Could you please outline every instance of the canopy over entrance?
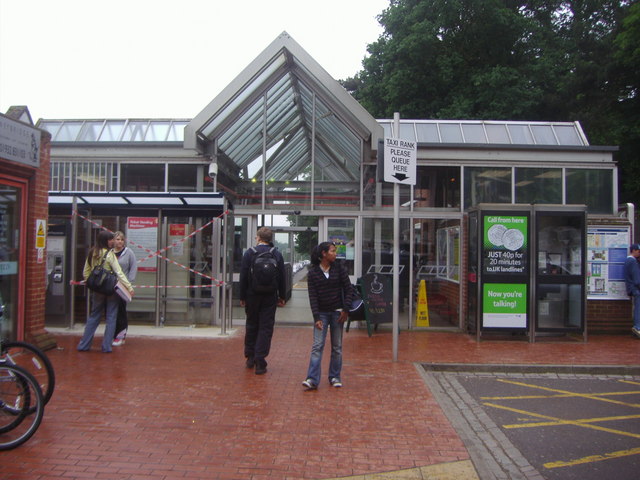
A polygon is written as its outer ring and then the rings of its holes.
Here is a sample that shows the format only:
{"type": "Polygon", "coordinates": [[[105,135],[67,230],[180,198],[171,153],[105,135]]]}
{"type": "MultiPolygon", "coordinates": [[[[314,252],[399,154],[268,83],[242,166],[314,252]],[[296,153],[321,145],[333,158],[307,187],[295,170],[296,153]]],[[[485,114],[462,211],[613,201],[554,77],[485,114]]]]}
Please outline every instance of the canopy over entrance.
{"type": "MultiPolygon", "coordinates": [[[[313,182],[322,183],[326,191],[338,182],[352,182],[359,190],[360,166],[363,160],[369,159],[383,133],[383,129],[371,115],[285,32],[270,45],[219,95],[185,127],[184,147],[198,150],[218,166],[218,179],[221,184],[238,194],[239,205],[259,205],[265,201],[263,195],[278,197],[271,200],[293,205],[300,197],[304,208],[313,189],[313,182]]],[[[323,193],[316,187],[314,194],[323,193]]]]}

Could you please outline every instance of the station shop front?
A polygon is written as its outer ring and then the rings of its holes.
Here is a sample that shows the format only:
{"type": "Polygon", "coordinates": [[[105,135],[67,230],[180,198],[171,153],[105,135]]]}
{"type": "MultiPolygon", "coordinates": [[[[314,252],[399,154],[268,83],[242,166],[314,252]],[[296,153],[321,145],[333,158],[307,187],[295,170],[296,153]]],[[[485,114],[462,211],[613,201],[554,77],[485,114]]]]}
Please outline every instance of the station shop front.
{"type": "Polygon", "coordinates": [[[47,193],[49,182],[49,151],[50,133],[35,128],[26,107],[13,107],[5,114],[0,114],[0,338],[7,340],[26,340],[47,349],[55,344],[55,340],[45,331],[44,303],[45,263],[45,243],[47,224],[47,193]]]}
{"type": "MultiPolygon", "coordinates": [[[[630,301],[619,294],[618,271],[612,257],[599,259],[598,234],[588,228],[617,230],[620,244],[633,239],[633,207],[617,205],[617,168],[613,159],[614,147],[591,146],[578,122],[476,121],[401,119],[395,132],[392,120],[375,119],[286,33],[281,34],[193,119],[41,119],[38,125],[52,134],[51,189],[57,196],[69,192],[221,193],[233,206],[233,217],[229,217],[228,271],[235,290],[242,253],[253,244],[257,228],[265,224],[275,230],[275,240],[290,268],[290,285],[294,296],[304,296],[304,274],[312,246],[327,239],[337,244],[339,257],[346,263],[353,282],[367,273],[389,276],[394,250],[400,251],[400,328],[446,328],[467,330],[468,212],[481,203],[569,206],[582,205],[587,213],[589,266],[586,317],[589,324],[592,310],[607,305],[610,325],[627,325],[630,301]],[[399,244],[394,244],[393,185],[377,182],[377,142],[386,136],[417,142],[417,177],[414,185],[400,185],[399,244]],[[417,295],[424,284],[429,312],[428,326],[417,322],[417,295]]],[[[310,322],[307,303],[294,300],[278,312],[278,321],[310,322]]],[[[167,308],[164,324],[191,322],[219,325],[218,313],[181,317],[167,308]]],[[[168,305],[175,305],[194,295],[192,289],[177,289],[168,305]]],[[[237,295],[232,294],[233,322],[243,321],[237,295]]],[[[180,223],[196,230],[199,224],[187,215],[180,223]]],[[[146,304],[147,323],[157,314],[152,303],[146,304]]],[[[128,227],[127,213],[115,223],[128,227]]]]}

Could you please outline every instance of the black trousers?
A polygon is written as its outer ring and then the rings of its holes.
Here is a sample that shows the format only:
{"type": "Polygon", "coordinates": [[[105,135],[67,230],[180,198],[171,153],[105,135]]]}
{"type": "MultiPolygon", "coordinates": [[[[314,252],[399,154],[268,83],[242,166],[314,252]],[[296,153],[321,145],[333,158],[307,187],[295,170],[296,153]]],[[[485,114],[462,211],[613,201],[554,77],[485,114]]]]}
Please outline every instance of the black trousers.
{"type": "Polygon", "coordinates": [[[269,354],[274,328],[277,305],[277,296],[274,294],[266,294],[262,295],[252,295],[247,298],[245,306],[246,320],[246,327],[244,351],[245,357],[255,359],[257,365],[262,366],[266,366],[266,358],[269,354]]]}
{"type": "Polygon", "coordinates": [[[115,333],[116,338],[119,333],[128,328],[128,321],[126,307],[128,303],[123,300],[119,298],[119,302],[117,314],[115,333]]]}

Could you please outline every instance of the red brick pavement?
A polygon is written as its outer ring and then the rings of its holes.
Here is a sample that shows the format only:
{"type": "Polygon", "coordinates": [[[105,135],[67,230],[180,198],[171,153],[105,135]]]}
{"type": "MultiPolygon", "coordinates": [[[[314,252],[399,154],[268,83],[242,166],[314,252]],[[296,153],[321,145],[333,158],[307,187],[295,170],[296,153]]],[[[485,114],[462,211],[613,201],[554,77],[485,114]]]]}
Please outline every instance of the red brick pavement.
{"type": "Polygon", "coordinates": [[[466,449],[419,376],[413,362],[524,363],[547,364],[640,364],[640,342],[630,336],[591,336],[588,343],[568,342],[475,341],[473,337],[457,333],[402,332],[399,336],[399,362],[392,362],[392,335],[383,331],[369,338],[362,329],[345,333],[343,377],[344,389],[331,389],[325,380],[318,391],[304,392],[300,384],[305,376],[311,342],[311,327],[276,327],[267,375],[258,376],[244,367],[242,328],[231,337],[212,339],[128,337],[126,345],[109,354],[101,354],[97,337],[92,352],[76,353],[77,336],[58,335],[58,350],[48,352],[56,369],[57,387],[37,434],[19,449],[0,453],[0,478],[5,480],[84,479],[270,479],[319,479],[382,472],[470,459],[466,449]]]}

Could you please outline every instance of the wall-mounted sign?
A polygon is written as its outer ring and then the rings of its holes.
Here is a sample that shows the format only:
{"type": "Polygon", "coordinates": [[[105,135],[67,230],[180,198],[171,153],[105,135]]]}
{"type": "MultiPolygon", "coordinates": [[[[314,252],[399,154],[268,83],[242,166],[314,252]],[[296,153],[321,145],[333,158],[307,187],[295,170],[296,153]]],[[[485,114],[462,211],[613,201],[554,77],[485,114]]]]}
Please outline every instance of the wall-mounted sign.
{"type": "Polygon", "coordinates": [[[134,253],[138,261],[138,272],[157,272],[157,257],[150,254],[157,251],[158,225],[158,217],[129,217],[127,225],[127,239],[132,245],[131,249],[134,253]]]}
{"type": "Polygon", "coordinates": [[[40,166],[40,131],[34,128],[0,114],[0,158],[24,164],[36,168],[40,166]]]}

